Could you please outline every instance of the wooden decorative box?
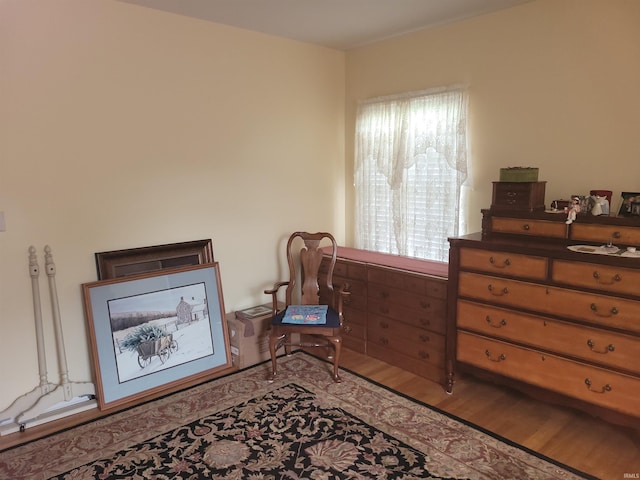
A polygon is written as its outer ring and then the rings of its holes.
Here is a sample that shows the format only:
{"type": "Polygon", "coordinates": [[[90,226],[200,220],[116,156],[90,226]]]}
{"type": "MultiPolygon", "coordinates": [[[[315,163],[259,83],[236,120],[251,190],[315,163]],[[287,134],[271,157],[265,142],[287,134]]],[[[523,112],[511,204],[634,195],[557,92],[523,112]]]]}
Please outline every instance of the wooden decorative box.
{"type": "Polygon", "coordinates": [[[498,212],[523,212],[544,211],[545,207],[545,190],[546,182],[493,182],[493,194],[491,210],[498,212]]]}
{"type": "Polygon", "coordinates": [[[539,169],[531,167],[510,167],[506,168],[500,168],[500,182],[537,182],[539,169]]]}

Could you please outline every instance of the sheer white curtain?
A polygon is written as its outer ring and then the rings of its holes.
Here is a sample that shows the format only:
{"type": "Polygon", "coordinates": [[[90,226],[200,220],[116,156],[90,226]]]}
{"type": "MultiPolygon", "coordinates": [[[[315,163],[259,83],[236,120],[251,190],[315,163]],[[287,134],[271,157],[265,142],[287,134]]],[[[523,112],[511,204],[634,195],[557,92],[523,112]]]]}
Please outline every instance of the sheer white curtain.
{"type": "Polygon", "coordinates": [[[462,186],[468,176],[467,155],[467,94],[463,86],[373,99],[360,104],[357,111],[355,153],[356,230],[356,247],[364,249],[441,261],[448,261],[448,237],[464,233],[464,201],[461,201],[462,186]]]}

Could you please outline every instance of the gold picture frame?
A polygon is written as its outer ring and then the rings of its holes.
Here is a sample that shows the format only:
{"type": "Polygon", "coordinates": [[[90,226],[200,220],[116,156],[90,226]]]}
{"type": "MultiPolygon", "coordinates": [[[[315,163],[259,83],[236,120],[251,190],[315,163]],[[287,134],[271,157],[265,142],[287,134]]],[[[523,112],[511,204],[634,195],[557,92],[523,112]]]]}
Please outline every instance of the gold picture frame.
{"type": "Polygon", "coordinates": [[[225,312],[218,263],[158,271],[136,276],[104,280],[83,284],[84,303],[95,375],[96,395],[99,408],[105,410],[125,403],[138,401],[154,394],[201,379],[209,378],[216,373],[232,367],[228,327],[225,312]]]}

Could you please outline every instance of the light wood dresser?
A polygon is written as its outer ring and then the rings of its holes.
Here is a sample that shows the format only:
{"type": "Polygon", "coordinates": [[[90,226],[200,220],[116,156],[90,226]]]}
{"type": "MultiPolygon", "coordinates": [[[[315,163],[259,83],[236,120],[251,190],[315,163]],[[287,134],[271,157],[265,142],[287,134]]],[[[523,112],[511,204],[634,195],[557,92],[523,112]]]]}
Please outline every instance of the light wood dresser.
{"type": "Polygon", "coordinates": [[[483,210],[483,232],[450,239],[449,286],[449,326],[447,368],[448,380],[447,391],[453,391],[456,374],[470,373],[513,386],[544,400],[578,408],[613,422],[640,428],[640,254],[627,251],[628,246],[640,246],[640,218],[579,216],[572,225],[565,224],[566,215],[540,212],[514,214],[483,210]],[[603,254],[599,247],[611,241],[616,247],[603,254]]]}
{"type": "MultiPolygon", "coordinates": [[[[343,283],[348,283],[351,294],[344,307],[344,321],[343,341],[345,347],[374,357],[445,385],[447,380],[445,355],[446,351],[447,293],[447,264],[354,249],[340,247],[333,277],[334,293],[343,283]]],[[[328,294],[321,289],[321,296],[328,294]]]]}

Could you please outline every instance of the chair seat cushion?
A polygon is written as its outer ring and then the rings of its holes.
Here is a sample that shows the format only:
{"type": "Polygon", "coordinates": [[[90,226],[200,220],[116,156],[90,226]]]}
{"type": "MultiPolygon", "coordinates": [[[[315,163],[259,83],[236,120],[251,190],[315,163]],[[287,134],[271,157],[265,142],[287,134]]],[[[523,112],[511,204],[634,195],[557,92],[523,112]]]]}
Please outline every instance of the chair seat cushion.
{"type": "Polygon", "coordinates": [[[283,323],[282,321],[285,315],[286,309],[280,312],[272,318],[272,325],[280,326],[299,327],[303,326],[306,327],[329,328],[335,328],[340,327],[340,320],[337,311],[330,307],[328,307],[327,311],[326,320],[326,324],[308,324],[300,325],[287,323],[283,323]]]}

